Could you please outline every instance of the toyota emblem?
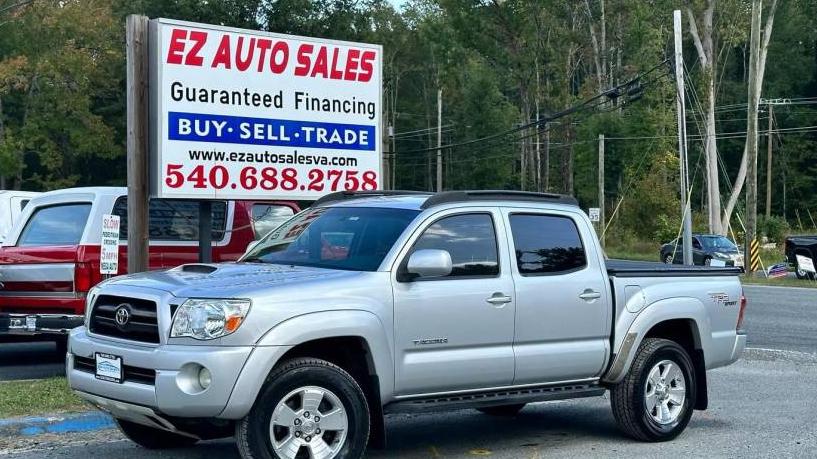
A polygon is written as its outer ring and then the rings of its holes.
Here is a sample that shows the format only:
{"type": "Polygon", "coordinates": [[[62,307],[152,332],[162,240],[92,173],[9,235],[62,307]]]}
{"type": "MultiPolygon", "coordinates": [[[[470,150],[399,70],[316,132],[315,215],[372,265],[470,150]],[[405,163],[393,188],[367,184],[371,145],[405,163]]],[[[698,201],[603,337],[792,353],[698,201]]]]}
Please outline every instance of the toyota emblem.
{"type": "Polygon", "coordinates": [[[115,320],[116,324],[120,327],[124,327],[129,323],[131,316],[131,306],[125,303],[118,306],[115,312],[115,320]]]}

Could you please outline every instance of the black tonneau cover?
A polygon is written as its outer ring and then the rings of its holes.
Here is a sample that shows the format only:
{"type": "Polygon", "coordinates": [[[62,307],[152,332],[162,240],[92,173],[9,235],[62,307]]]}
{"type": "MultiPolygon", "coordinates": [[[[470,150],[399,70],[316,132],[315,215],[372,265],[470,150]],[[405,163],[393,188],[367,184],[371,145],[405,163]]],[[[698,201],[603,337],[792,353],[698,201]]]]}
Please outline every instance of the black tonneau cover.
{"type": "Polygon", "coordinates": [[[743,273],[743,268],[739,267],[719,267],[701,266],[671,265],[658,262],[636,261],[608,259],[606,262],[607,271],[609,275],[617,277],[701,277],[724,276],[734,276],[743,273]]]}

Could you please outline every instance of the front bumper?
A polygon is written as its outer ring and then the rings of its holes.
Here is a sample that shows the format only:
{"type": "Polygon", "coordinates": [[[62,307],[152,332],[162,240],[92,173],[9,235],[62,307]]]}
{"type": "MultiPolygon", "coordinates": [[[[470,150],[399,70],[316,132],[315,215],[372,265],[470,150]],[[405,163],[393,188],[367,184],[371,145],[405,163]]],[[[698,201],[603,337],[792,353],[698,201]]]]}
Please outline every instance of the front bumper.
{"type": "Polygon", "coordinates": [[[40,314],[0,313],[0,335],[46,336],[48,335],[59,336],[63,336],[68,335],[71,330],[83,324],[84,316],[80,315],[60,314],[40,314]]]}
{"type": "Polygon", "coordinates": [[[70,387],[81,396],[103,408],[97,401],[101,398],[146,407],[169,416],[208,418],[218,417],[226,407],[240,374],[253,350],[253,346],[159,345],[148,345],[91,337],[83,326],[71,331],[66,367],[70,387]],[[95,359],[95,353],[105,353],[121,357],[123,366],[133,368],[142,373],[155,371],[155,380],[130,380],[126,377],[122,383],[114,383],[97,379],[92,368],[77,364],[79,359],[95,359]],[[200,365],[210,370],[212,382],[207,389],[197,391],[185,383],[186,374],[183,370],[191,365],[200,365]]]}

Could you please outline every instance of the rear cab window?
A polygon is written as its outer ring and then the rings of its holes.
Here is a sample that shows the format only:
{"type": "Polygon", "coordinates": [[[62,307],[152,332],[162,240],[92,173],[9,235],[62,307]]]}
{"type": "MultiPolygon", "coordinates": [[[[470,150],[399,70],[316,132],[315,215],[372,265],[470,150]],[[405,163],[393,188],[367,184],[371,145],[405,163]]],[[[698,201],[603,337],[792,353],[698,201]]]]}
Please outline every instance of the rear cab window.
{"type": "Polygon", "coordinates": [[[91,203],[71,203],[42,207],[34,210],[24,227],[18,240],[17,245],[21,247],[44,246],[79,245],[83,234],[91,211],[91,203]]]}
{"type": "MultiPolygon", "coordinates": [[[[199,205],[198,201],[151,199],[149,203],[149,240],[154,241],[198,241],[199,215],[199,205]]],[[[214,242],[222,241],[226,233],[227,206],[225,201],[213,201],[211,205],[212,213],[212,226],[211,235],[214,242]]],[[[121,197],[116,202],[113,209],[113,214],[120,217],[120,240],[127,240],[127,198],[121,197]]]]}
{"type": "Polygon", "coordinates": [[[514,243],[517,269],[522,276],[549,275],[554,275],[572,272],[582,269],[587,265],[587,258],[578,229],[574,221],[570,217],[544,214],[521,214],[517,213],[509,216],[511,231],[514,243]]]}

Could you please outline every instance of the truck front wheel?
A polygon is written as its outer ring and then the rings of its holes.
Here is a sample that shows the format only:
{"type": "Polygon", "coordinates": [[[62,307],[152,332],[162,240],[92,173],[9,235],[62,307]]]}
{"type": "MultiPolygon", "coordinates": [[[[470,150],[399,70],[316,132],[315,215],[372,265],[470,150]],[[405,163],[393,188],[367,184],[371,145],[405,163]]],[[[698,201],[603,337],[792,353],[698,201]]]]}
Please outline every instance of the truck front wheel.
{"type": "Polygon", "coordinates": [[[696,383],[692,362],[685,349],[673,341],[657,338],[647,338],[641,344],[629,372],[621,382],[611,388],[611,403],[614,416],[620,429],[629,436],[642,441],[666,441],[677,437],[686,427],[691,417],[696,396],[696,383]]]}
{"type": "Polygon", "coordinates": [[[251,411],[236,427],[236,440],[240,454],[245,459],[294,459],[302,457],[336,459],[359,459],[364,454],[370,431],[369,409],[363,390],[349,373],[327,361],[309,358],[296,358],[283,363],[270,373],[251,411]]]}

